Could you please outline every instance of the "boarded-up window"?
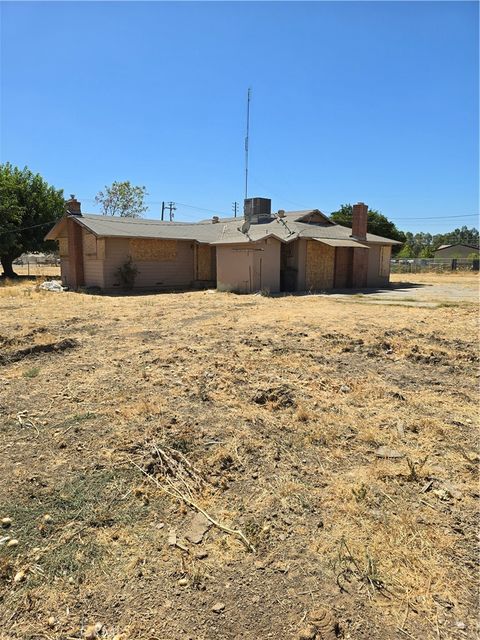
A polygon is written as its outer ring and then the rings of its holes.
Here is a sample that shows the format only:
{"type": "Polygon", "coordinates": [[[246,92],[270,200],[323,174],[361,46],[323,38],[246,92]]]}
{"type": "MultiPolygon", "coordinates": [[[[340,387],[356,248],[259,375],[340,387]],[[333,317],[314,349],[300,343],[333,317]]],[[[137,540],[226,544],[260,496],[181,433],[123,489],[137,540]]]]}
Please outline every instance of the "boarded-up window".
{"type": "Polygon", "coordinates": [[[335,248],[310,239],[307,243],[306,270],[306,285],[307,289],[319,290],[333,288],[334,278],[334,268],[335,248]]]}
{"type": "Polygon", "coordinates": [[[59,253],[61,257],[68,257],[68,241],[67,237],[61,237],[58,239],[59,247],[59,253]]]}
{"type": "Polygon", "coordinates": [[[105,238],[98,238],[94,235],[88,232],[84,232],[83,239],[83,250],[85,257],[92,259],[97,259],[101,260],[105,259],[105,238]]]}
{"type": "Polygon", "coordinates": [[[380,246],[380,253],[379,276],[388,276],[390,272],[390,264],[391,246],[380,246]]]}
{"type": "Polygon", "coordinates": [[[213,249],[209,245],[201,244],[197,246],[197,279],[201,281],[206,281],[213,280],[213,249]]]}
{"type": "Polygon", "coordinates": [[[174,240],[152,239],[130,239],[130,254],[135,261],[175,261],[177,254],[177,242],[174,240]]]}
{"type": "Polygon", "coordinates": [[[97,256],[97,237],[90,233],[84,233],[83,242],[83,247],[84,255],[89,257],[96,258],[97,256]]]}

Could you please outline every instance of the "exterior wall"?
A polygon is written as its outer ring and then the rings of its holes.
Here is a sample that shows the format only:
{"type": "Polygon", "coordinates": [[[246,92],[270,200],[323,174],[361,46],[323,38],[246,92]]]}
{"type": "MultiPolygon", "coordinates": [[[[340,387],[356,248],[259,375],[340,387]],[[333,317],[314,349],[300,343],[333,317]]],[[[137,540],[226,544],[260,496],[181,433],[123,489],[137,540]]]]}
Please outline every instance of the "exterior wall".
{"type": "Polygon", "coordinates": [[[96,236],[83,229],[83,252],[84,274],[85,285],[88,287],[104,287],[104,253],[105,239],[96,239],[96,236]]]}
{"type": "Polygon", "coordinates": [[[295,241],[298,245],[297,262],[298,267],[297,280],[297,284],[296,289],[299,291],[305,291],[307,287],[306,286],[306,267],[307,245],[307,240],[302,238],[295,241]]]}
{"type": "Polygon", "coordinates": [[[68,286],[75,289],[85,286],[83,251],[83,236],[82,229],[79,224],[75,221],[75,216],[68,216],[66,220],[67,226],[68,249],[69,261],[68,286]]]}
{"type": "Polygon", "coordinates": [[[308,240],[306,250],[306,286],[307,290],[321,290],[334,288],[334,280],[335,248],[314,240],[308,240]]]}
{"type": "MultiPolygon", "coordinates": [[[[104,269],[104,284],[105,288],[119,287],[120,283],[116,272],[128,259],[130,254],[138,271],[135,283],[135,288],[168,288],[173,287],[186,288],[191,287],[194,279],[194,256],[193,243],[189,241],[175,241],[174,252],[171,244],[158,247],[159,253],[147,240],[143,255],[141,246],[136,238],[133,245],[131,239],[113,238],[106,238],[104,269]],[[151,256],[156,254],[165,256],[164,260],[151,260],[151,256]]],[[[160,245],[164,242],[172,243],[172,241],[158,241],[160,245]]]]}
{"type": "Polygon", "coordinates": [[[353,253],[353,248],[349,247],[335,247],[335,266],[334,287],[342,289],[351,287],[352,281],[353,253]]]}
{"type": "Polygon", "coordinates": [[[60,260],[60,267],[61,281],[63,286],[69,286],[69,263],[68,242],[68,238],[66,232],[63,235],[58,237],[58,241],[60,260]]]}
{"type": "Polygon", "coordinates": [[[353,251],[352,280],[352,288],[362,288],[367,287],[368,275],[368,266],[370,249],[364,248],[354,248],[353,251]]]}
{"type": "Polygon", "coordinates": [[[247,244],[221,245],[217,247],[217,289],[224,291],[233,291],[241,293],[248,293],[265,289],[271,292],[278,292],[280,288],[280,241],[273,238],[268,238],[262,241],[247,244]]]}
{"type": "Polygon", "coordinates": [[[367,286],[368,287],[383,287],[389,284],[390,267],[391,246],[387,245],[375,245],[371,244],[368,253],[367,286]]]}
{"type": "Polygon", "coordinates": [[[473,253],[479,253],[479,250],[472,247],[468,247],[460,245],[455,245],[441,250],[437,250],[434,254],[434,259],[445,259],[462,258],[466,258],[473,253]]]}
{"type": "Polygon", "coordinates": [[[207,244],[195,244],[194,248],[195,262],[195,280],[199,282],[216,282],[216,248],[207,244]]]}

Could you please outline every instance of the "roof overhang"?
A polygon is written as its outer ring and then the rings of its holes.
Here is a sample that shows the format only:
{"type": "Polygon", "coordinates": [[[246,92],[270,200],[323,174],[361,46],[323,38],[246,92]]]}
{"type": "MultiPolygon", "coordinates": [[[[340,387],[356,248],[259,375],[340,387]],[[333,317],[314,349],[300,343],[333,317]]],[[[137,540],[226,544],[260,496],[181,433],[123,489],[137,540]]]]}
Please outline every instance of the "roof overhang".
{"type": "Polygon", "coordinates": [[[66,228],[67,220],[67,215],[63,215],[56,223],[49,232],[45,235],[44,240],[56,240],[63,232],[66,228]]]}
{"type": "Polygon", "coordinates": [[[334,247],[364,248],[369,250],[369,246],[352,239],[343,239],[311,238],[314,240],[322,243],[329,246],[334,247]]]}

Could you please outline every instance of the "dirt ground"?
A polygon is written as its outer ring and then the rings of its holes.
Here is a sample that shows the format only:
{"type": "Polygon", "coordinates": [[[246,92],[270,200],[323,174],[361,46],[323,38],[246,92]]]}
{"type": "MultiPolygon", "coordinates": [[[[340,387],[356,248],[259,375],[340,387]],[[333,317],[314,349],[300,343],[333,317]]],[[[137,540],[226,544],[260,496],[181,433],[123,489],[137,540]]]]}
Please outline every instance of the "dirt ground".
{"type": "MultiPolygon", "coordinates": [[[[229,639],[455,639],[477,637],[478,515],[478,310],[468,294],[455,300],[436,298],[434,307],[398,304],[379,297],[374,305],[361,297],[303,296],[268,297],[207,292],[128,296],[41,292],[30,282],[0,286],[0,520],[0,639],[218,640],[229,639]]],[[[461,287],[479,287],[475,276],[421,276],[415,284],[461,287]]]]}

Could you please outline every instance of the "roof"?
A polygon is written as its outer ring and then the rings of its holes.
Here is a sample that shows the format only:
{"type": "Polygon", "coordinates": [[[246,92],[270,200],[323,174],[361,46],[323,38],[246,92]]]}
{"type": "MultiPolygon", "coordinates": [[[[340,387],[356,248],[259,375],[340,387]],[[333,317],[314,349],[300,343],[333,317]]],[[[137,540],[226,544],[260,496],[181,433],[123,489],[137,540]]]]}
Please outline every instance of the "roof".
{"type": "Polygon", "coordinates": [[[472,249],[478,251],[480,247],[462,243],[455,243],[453,244],[448,244],[439,246],[436,250],[437,251],[443,250],[444,249],[448,249],[454,247],[464,247],[472,249]]]}
{"type": "MultiPolygon", "coordinates": [[[[205,221],[195,223],[169,222],[148,219],[107,216],[96,214],[85,214],[74,216],[76,222],[98,237],[146,238],[188,240],[217,245],[255,242],[270,237],[275,237],[283,242],[289,242],[298,238],[305,238],[349,241],[351,244],[339,246],[357,246],[361,244],[351,237],[351,229],[334,223],[324,214],[318,210],[287,212],[283,218],[274,217],[268,223],[252,224],[245,235],[240,229],[243,223],[243,217],[221,219],[216,223],[205,221]],[[308,223],[307,220],[316,220],[308,223]]],[[[66,217],[63,217],[47,234],[46,239],[56,239],[64,229],[66,217]]],[[[394,240],[367,233],[366,242],[381,244],[402,244],[394,240]]]]}

